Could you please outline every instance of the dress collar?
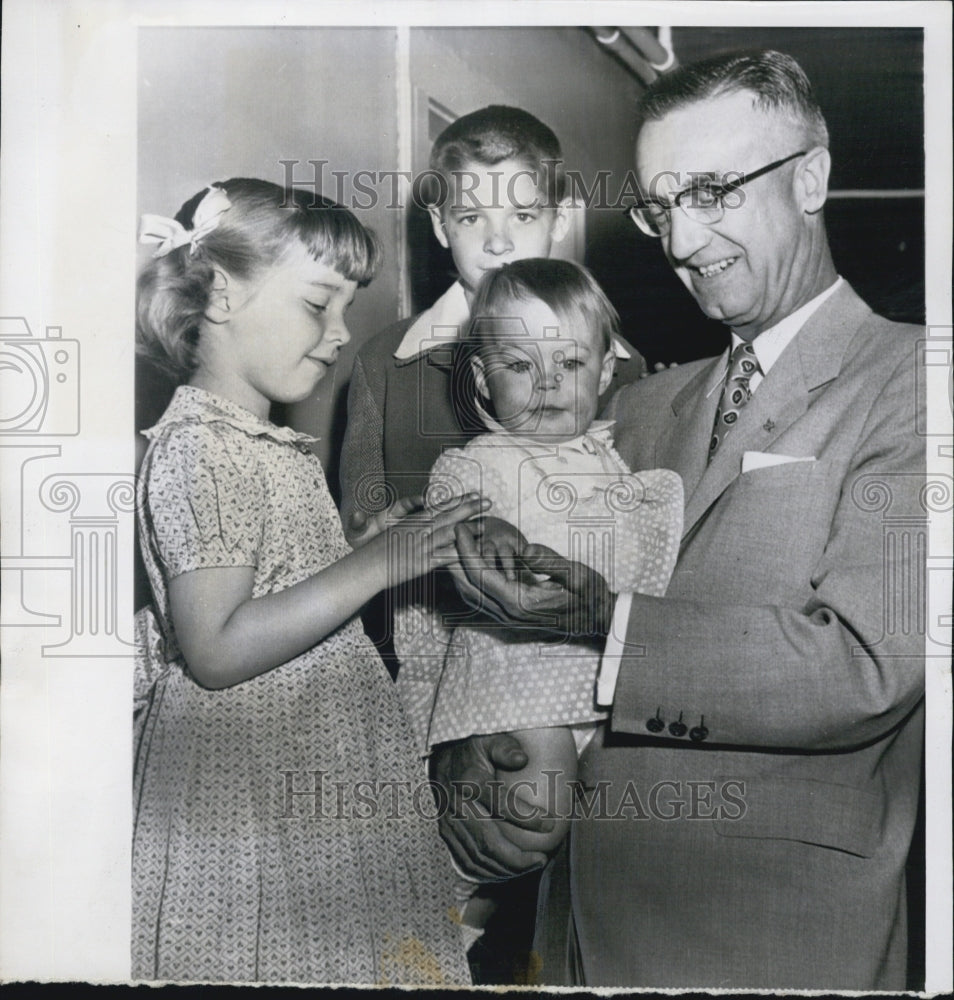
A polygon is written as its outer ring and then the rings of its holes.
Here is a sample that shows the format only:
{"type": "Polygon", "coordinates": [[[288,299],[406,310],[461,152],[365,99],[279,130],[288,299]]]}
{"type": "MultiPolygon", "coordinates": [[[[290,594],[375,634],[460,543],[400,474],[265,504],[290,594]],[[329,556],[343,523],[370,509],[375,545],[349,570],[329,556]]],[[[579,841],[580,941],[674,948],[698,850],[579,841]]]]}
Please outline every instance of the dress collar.
{"type": "Polygon", "coordinates": [[[157,423],[142,434],[150,439],[155,438],[168,427],[181,423],[226,424],[253,436],[263,436],[280,443],[297,445],[306,448],[316,442],[318,438],[296,431],[289,427],[282,427],[261,418],[229,399],[209,392],[199,387],[185,385],[178,387],[169,405],[157,423]]]}

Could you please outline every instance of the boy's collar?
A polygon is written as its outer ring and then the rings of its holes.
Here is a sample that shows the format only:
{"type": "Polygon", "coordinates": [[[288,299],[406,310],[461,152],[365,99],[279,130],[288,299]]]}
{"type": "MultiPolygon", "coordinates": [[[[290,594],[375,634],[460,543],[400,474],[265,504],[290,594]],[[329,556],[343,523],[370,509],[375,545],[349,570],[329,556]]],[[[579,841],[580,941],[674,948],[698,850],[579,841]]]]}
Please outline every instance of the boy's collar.
{"type": "MultiPolygon", "coordinates": [[[[456,280],[445,293],[439,297],[432,306],[421,313],[411,324],[393,355],[397,361],[406,362],[437,346],[455,344],[461,339],[470,321],[470,313],[463,286],[456,280]]],[[[631,359],[631,353],[619,337],[613,339],[613,349],[617,359],[624,361],[631,359]]]]}
{"type": "Polygon", "coordinates": [[[456,280],[450,287],[431,307],[420,314],[412,323],[394,354],[395,360],[404,361],[412,359],[441,343],[456,343],[461,339],[463,331],[469,323],[469,310],[463,286],[456,280]]]}

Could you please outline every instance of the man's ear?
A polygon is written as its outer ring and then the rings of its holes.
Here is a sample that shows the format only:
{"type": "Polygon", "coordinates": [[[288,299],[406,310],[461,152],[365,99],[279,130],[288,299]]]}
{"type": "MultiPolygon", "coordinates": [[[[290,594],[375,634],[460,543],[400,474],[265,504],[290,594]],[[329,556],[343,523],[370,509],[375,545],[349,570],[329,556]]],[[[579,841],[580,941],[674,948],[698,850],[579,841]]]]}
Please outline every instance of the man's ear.
{"type": "Polygon", "coordinates": [[[221,324],[229,321],[231,309],[230,296],[235,294],[235,281],[222,268],[215,268],[213,272],[213,281],[208,304],[205,311],[205,318],[213,324],[221,324]]]}
{"type": "Polygon", "coordinates": [[[612,346],[606,353],[602,362],[600,377],[598,385],[598,392],[600,396],[608,389],[611,383],[615,369],[616,356],[612,346]]]}
{"type": "Polygon", "coordinates": [[[810,150],[801,160],[797,167],[795,175],[796,191],[802,210],[809,214],[814,214],[822,209],[827,199],[831,161],[829,150],[819,146],[810,150]]]}
{"type": "Polygon", "coordinates": [[[486,375],[486,369],[483,360],[477,353],[471,357],[470,362],[476,386],[478,391],[485,399],[489,399],[490,395],[486,375]]]}
{"type": "Polygon", "coordinates": [[[560,243],[564,239],[568,232],[571,220],[571,213],[577,210],[571,203],[569,198],[565,198],[557,205],[556,214],[551,229],[551,239],[555,242],[560,243]]]}
{"type": "Polygon", "coordinates": [[[434,234],[441,245],[445,248],[449,248],[449,244],[444,223],[442,217],[440,208],[431,205],[428,210],[434,234]]]}

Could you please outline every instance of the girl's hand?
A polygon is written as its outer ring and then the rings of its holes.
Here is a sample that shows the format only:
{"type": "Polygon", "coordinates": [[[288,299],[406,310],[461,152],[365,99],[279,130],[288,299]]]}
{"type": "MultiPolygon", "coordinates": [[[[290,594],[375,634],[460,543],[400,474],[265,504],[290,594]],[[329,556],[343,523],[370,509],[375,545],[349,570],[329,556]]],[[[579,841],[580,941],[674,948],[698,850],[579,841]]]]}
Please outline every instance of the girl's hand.
{"type": "MultiPolygon", "coordinates": [[[[489,509],[492,503],[473,492],[460,497],[453,497],[434,510],[426,510],[417,498],[396,502],[388,512],[387,523],[381,540],[386,547],[388,585],[393,586],[415,578],[429,571],[449,565],[457,560],[455,530],[457,525],[473,518],[489,509]]],[[[472,529],[478,536],[481,530],[476,524],[472,529]]]]}
{"type": "Polygon", "coordinates": [[[389,508],[374,514],[369,514],[362,510],[356,508],[349,519],[348,532],[353,548],[360,548],[384,531],[396,518],[400,518],[415,511],[423,509],[423,498],[420,494],[415,496],[399,498],[389,508]]]}
{"type": "Polygon", "coordinates": [[[299,655],[350,619],[376,592],[456,560],[455,527],[489,508],[491,503],[474,494],[454,498],[434,511],[425,511],[417,497],[397,501],[370,525],[371,541],[292,587],[253,598],[254,568],[250,566],[200,568],[179,575],[170,580],[169,591],[172,616],[181,650],[196,681],[209,689],[222,689],[256,676],[299,655]]]}

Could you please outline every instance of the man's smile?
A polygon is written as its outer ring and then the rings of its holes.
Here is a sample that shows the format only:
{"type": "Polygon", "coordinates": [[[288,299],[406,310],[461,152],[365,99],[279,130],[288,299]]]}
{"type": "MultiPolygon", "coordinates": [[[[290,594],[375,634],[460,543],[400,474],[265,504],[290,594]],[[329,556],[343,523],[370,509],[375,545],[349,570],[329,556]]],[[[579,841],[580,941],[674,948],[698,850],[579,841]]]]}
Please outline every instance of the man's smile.
{"type": "Polygon", "coordinates": [[[722,273],[733,264],[734,264],[739,257],[727,257],[711,263],[692,267],[692,270],[703,278],[712,278],[722,273]]]}

